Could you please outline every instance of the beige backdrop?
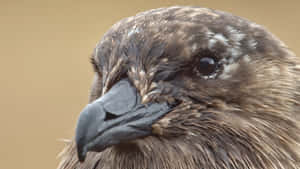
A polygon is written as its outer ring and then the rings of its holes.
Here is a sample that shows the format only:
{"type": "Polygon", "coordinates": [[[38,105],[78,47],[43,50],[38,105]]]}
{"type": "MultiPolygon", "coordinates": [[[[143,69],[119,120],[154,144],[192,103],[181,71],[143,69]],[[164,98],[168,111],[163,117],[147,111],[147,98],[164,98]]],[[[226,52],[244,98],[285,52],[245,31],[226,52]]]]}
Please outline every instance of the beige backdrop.
{"type": "Polygon", "coordinates": [[[1,108],[0,127],[0,169],[55,169],[58,163],[57,155],[65,145],[59,139],[72,137],[79,112],[87,102],[89,89],[92,78],[92,68],[89,62],[89,57],[96,43],[110,26],[120,19],[148,9],[173,5],[192,5],[203,6],[228,11],[266,26],[296,52],[300,54],[300,21],[299,0],[282,1],[266,0],[250,0],[246,1],[236,0],[155,0],[141,1],[109,0],[105,1],[101,0],[25,0],[21,1],[9,0],[0,0],[0,104],[1,108]]]}

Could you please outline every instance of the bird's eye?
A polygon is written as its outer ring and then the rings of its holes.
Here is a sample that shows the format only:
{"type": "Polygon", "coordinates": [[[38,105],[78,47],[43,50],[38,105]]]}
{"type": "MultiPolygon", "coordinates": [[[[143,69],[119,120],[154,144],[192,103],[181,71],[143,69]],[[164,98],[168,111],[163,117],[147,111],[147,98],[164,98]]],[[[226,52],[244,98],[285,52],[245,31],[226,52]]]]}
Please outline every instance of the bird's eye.
{"type": "Polygon", "coordinates": [[[210,76],[216,73],[217,68],[218,64],[216,60],[214,58],[210,57],[202,57],[199,61],[196,67],[196,71],[198,75],[205,76],[210,76]]]}

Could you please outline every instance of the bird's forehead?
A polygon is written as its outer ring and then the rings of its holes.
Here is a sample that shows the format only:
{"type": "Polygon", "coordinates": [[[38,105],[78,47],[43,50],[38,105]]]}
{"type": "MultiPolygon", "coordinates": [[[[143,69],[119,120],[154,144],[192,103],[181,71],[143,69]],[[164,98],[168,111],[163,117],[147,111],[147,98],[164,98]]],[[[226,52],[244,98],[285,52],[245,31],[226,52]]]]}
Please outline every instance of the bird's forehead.
{"type": "Polygon", "coordinates": [[[258,37],[265,33],[262,27],[246,20],[232,15],[230,14],[205,8],[189,7],[172,7],[168,8],[164,8],[156,9],[144,12],[132,17],[126,18],[113,25],[109,31],[104,35],[102,39],[97,45],[96,49],[102,49],[97,51],[106,52],[104,51],[112,52],[125,47],[132,43],[148,45],[149,48],[159,42],[163,43],[171,49],[176,49],[177,56],[188,57],[192,57],[194,53],[203,49],[208,49],[223,55],[233,57],[230,59],[235,59],[250,52],[255,52],[260,44],[258,37]]]}

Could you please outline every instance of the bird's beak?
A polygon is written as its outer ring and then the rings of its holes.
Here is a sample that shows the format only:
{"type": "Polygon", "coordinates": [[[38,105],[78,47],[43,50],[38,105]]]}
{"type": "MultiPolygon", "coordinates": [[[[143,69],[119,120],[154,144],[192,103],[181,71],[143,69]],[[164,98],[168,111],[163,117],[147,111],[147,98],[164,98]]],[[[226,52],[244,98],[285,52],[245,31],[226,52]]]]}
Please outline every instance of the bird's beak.
{"type": "Polygon", "coordinates": [[[104,95],[86,106],[81,113],[77,123],[76,134],[76,142],[79,161],[83,162],[88,151],[102,152],[107,147],[146,136],[151,135],[151,125],[171,110],[171,106],[166,103],[155,103],[141,104],[140,97],[138,93],[128,80],[122,80],[116,84],[104,95]]]}

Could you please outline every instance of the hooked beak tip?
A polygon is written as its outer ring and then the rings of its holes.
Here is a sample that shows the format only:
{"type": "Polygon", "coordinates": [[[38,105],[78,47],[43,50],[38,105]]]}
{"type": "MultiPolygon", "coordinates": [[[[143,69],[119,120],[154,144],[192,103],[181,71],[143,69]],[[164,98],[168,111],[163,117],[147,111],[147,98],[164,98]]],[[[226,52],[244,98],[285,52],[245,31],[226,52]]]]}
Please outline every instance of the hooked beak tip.
{"type": "Polygon", "coordinates": [[[87,151],[85,147],[86,146],[78,146],[77,144],[77,154],[79,161],[80,162],[84,162],[86,157],[87,151]]]}

